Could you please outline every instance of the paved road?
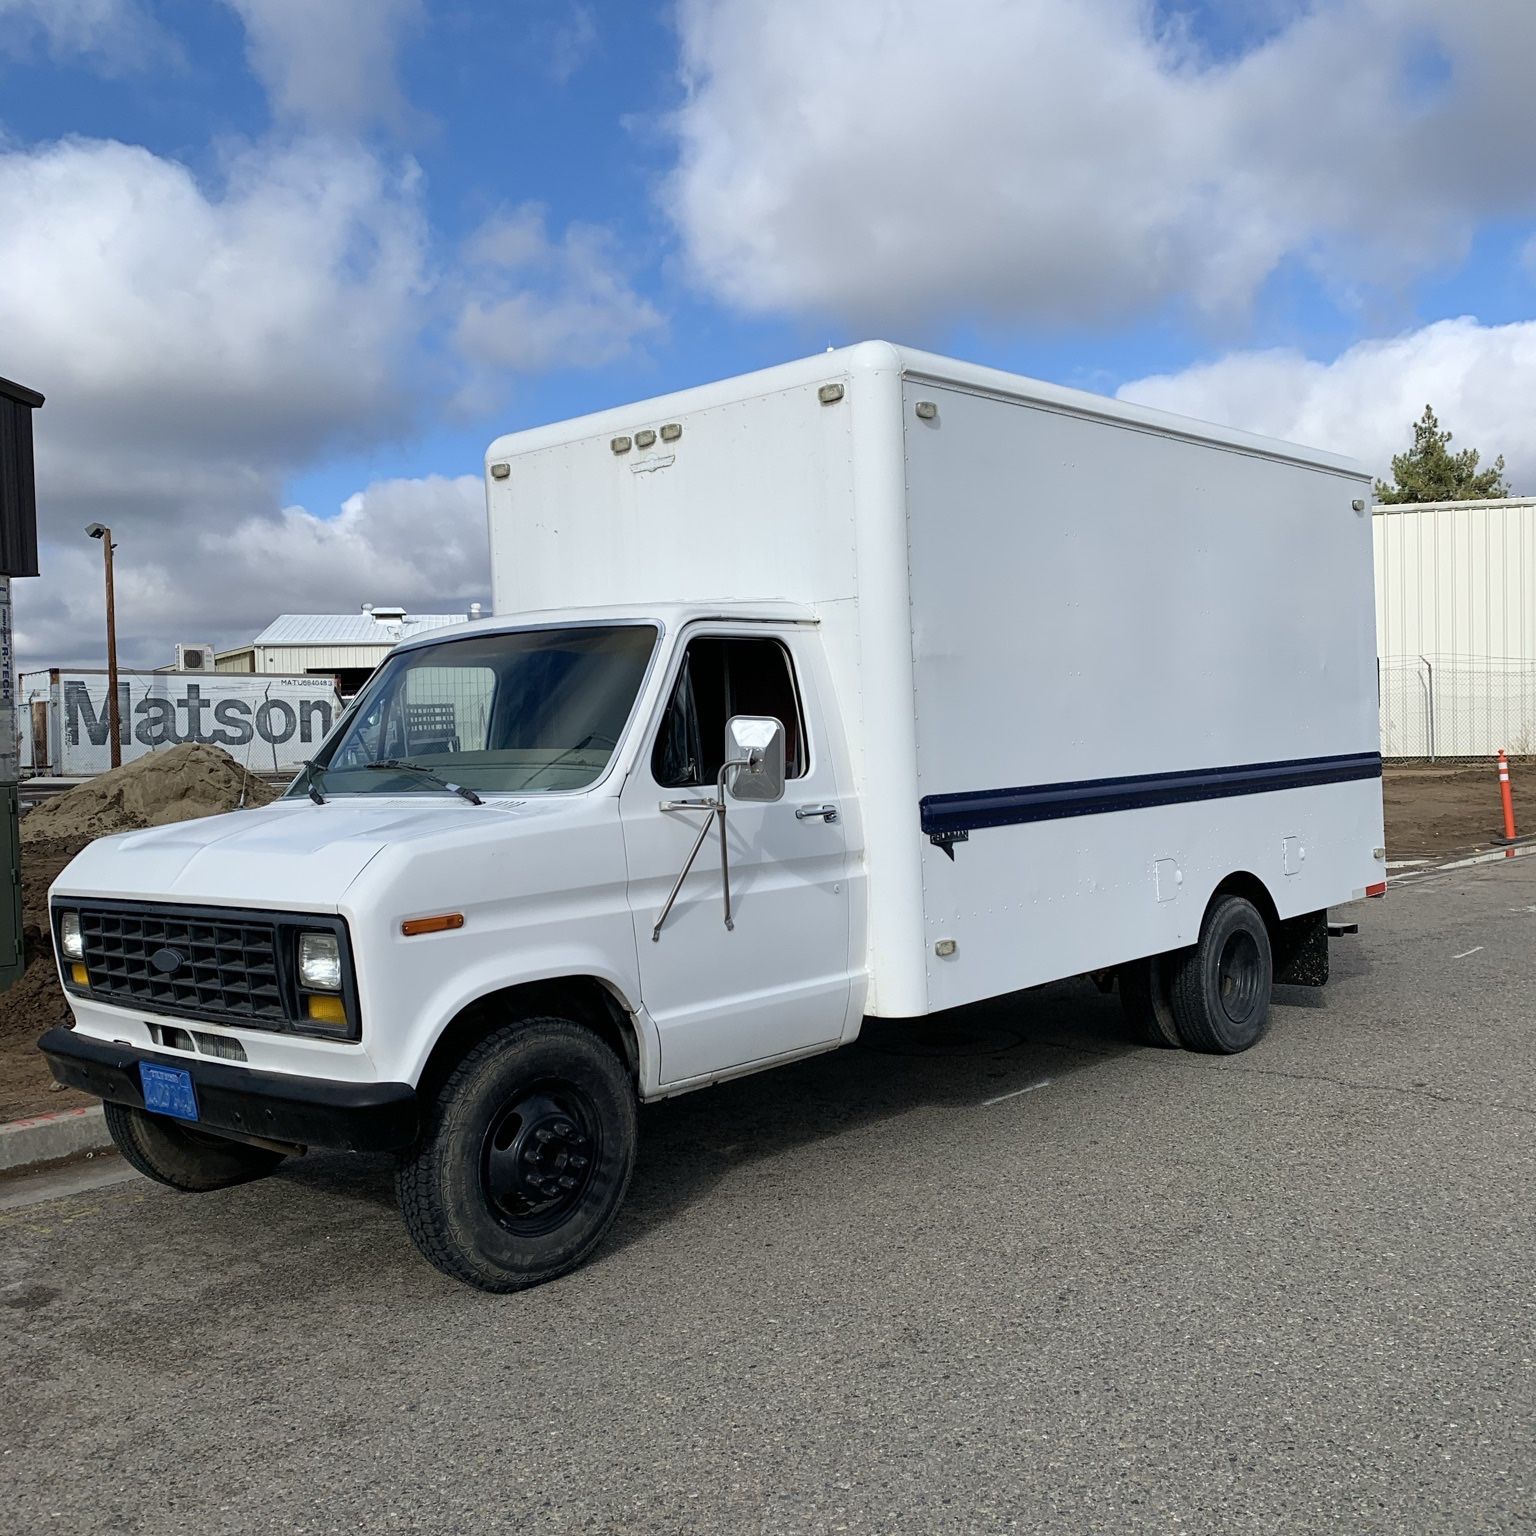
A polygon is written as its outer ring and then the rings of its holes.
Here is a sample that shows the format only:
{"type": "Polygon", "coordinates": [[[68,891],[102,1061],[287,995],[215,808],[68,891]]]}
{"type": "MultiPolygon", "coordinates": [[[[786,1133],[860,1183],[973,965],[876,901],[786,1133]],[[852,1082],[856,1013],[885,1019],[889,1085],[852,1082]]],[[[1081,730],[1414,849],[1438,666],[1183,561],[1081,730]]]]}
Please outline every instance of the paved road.
{"type": "Polygon", "coordinates": [[[1114,1005],[1073,984],[918,1025],[876,1026],[850,1051],[645,1111],[634,1195],[614,1239],[585,1271],[534,1293],[497,1300],[457,1288],[417,1260],[395,1215],[386,1166],[315,1156],[259,1186],[188,1198],[135,1181],[0,1215],[0,1530],[23,1532],[823,1532],[1530,1532],[1536,1522],[1536,1031],[1533,1022],[1536,857],[1406,884],[1362,912],[1362,937],[1335,944],[1336,982],[1325,994],[1292,993],[1266,1043],[1228,1060],[1130,1047],[1117,1037],[1114,1005]]]}

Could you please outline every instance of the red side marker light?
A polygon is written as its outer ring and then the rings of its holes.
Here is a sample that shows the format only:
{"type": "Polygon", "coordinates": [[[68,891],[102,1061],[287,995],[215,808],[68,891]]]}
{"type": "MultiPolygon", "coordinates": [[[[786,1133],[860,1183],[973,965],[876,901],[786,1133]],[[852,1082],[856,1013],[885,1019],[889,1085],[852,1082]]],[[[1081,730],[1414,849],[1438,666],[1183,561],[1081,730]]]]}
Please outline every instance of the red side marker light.
{"type": "Polygon", "coordinates": [[[1383,897],[1387,892],[1387,883],[1384,881],[1379,883],[1370,885],[1366,887],[1365,894],[1367,898],[1378,897],[1383,897]]]}

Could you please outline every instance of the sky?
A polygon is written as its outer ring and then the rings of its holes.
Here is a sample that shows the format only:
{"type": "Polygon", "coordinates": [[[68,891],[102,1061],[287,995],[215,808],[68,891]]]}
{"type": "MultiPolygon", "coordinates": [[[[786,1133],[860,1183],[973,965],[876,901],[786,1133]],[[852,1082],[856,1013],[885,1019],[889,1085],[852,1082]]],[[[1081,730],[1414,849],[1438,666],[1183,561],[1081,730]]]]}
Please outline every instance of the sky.
{"type": "Polygon", "coordinates": [[[15,583],[17,650],[23,668],[102,662],[101,548],[82,529],[108,522],[115,533],[119,640],[124,665],[167,665],[176,642],[240,644],[280,612],[343,612],[368,602],[447,612],[490,598],[480,470],[494,436],[876,336],[1357,456],[1382,473],[1428,402],[1462,445],[1505,455],[1514,490],[1536,493],[1536,273],[1536,4],[1507,0],[695,0],[650,6],[627,0],[0,0],[0,373],[48,395],[36,419],[42,576],[15,583]]]}

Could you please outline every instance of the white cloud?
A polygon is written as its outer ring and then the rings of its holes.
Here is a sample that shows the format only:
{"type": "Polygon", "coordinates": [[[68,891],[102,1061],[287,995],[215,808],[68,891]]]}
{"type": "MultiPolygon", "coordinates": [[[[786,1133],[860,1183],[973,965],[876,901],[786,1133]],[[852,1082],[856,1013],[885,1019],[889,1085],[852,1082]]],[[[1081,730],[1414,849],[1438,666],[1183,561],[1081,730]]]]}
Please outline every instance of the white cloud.
{"type": "Polygon", "coordinates": [[[575,3],[570,6],[563,19],[552,28],[547,47],[549,73],[557,84],[566,84],[584,65],[596,49],[599,38],[597,25],[590,4],[575,3]]]}
{"type": "Polygon", "coordinates": [[[1536,46],[1536,7],[1499,0],[1343,0],[1287,7],[1262,40],[1231,60],[1205,57],[1181,25],[1155,30],[1156,9],[1140,0],[974,0],[942,6],[910,0],[775,0],[679,0],[685,102],[676,119],[681,158],[666,195],[694,274],[719,297],[747,312],[829,313],[876,327],[964,312],[1059,323],[1106,322],[1182,299],[1214,317],[1241,314],[1267,276],[1288,259],[1307,263],[1347,294],[1355,282],[1394,286],[1462,253],[1482,216],[1536,216],[1536,97],[1522,76],[1536,46]]]}
{"type": "MultiPolygon", "coordinates": [[[[35,419],[43,577],[17,586],[24,656],[47,661],[46,647],[78,655],[70,625],[79,619],[93,649],[99,645],[99,555],[80,532],[87,521],[109,522],[123,545],[126,597],[140,572],[161,571],[167,583],[138,606],[140,632],[185,639],[183,617],[200,613],[198,550],[207,528],[273,525],[284,476],[331,450],[386,439],[413,423],[426,275],[425,235],[412,172],[392,176],[370,157],[310,143],[274,155],[251,150],[233,159],[220,185],[206,188],[183,166],[121,143],[74,141],[0,154],[0,325],[6,373],[48,395],[35,419]],[[168,579],[188,561],[185,589],[168,579]]],[[[274,586],[255,579],[239,592],[271,598],[274,586]]]]}
{"type": "Polygon", "coordinates": [[[403,370],[424,285],[424,229],[409,175],[393,178],[369,157],[307,145],[274,156],[253,152],[235,158],[221,187],[205,190],[184,166],[119,143],[71,141],[0,155],[0,322],[8,369],[54,397],[38,421],[50,476],[114,482],[141,469],[153,479],[164,474],[168,456],[205,464],[259,460],[274,468],[300,461],[322,446],[402,423],[409,409],[403,370]]]}
{"type": "MultiPolygon", "coordinates": [[[[124,665],[167,665],[177,641],[233,645],[249,639],[280,612],[348,612],[365,602],[402,604],[414,611],[464,611],[471,600],[489,603],[489,564],[482,483],[478,475],[378,481],[345,501],[338,516],[321,517],[300,506],[273,512],[232,508],[223,515],[187,518],[159,538],[115,520],[118,641],[124,665]]],[[[44,579],[15,583],[16,646],[23,670],[52,665],[102,664],[104,619],[100,546],[80,535],[47,551],[44,579]]]]}
{"type": "Polygon", "coordinates": [[[487,223],[468,244],[469,294],[460,309],[454,337],[459,352],[476,363],[521,371],[597,367],[627,355],[639,341],[662,330],[664,322],[659,310],[635,291],[621,270],[618,250],[611,233],[599,227],[575,222],[556,241],[549,237],[543,208],[527,203],[487,223]]]}
{"type": "Polygon", "coordinates": [[[24,55],[39,44],[55,58],[81,57],[94,63],[105,74],[116,74],[136,68],[157,57],[175,54],[174,46],[137,0],[0,0],[0,54],[24,55]]]}
{"type": "Polygon", "coordinates": [[[1412,425],[1428,402],[1455,437],[1454,448],[1478,448],[1486,465],[1503,452],[1510,482],[1517,491],[1536,492],[1536,426],[1529,403],[1536,395],[1536,321],[1486,327],[1465,317],[1442,321],[1400,336],[1357,344],[1326,364],[1290,350],[1239,352],[1172,374],[1147,377],[1125,384],[1118,392],[1123,399],[1355,456],[1376,473],[1389,478],[1390,458],[1412,445],[1412,425]]]}
{"type": "Polygon", "coordinates": [[[483,519],[477,481],[382,481],[329,517],[281,505],[285,479],[331,454],[402,439],[451,397],[465,366],[441,355],[441,328],[456,319],[483,404],[508,370],[591,365],[616,356],[661,320],[621,279],[611,238],[584,225],[551,239],[537,210],[524,209],[484,229],[463,261],[438,271],[414,166],[391,172],[375,157],[331,140],[302,140],[284,149],[247,149],[232,157],[216,185],[202,184],[185,166],[118,142],[72,141],[0,153],[0,325],[5,373],[48,395],[36,423],[42,577],[17,587],[18,649],[27,666],[100,655],[100,549],[83,538],[86,522],[109,522],[120,544],[124,661],[162,663],[175,639],[241,640],[281,610],[346,607],[364,600],[427,603],[486,596],[483,519]]]}
{"type": "Polygon", "coordinates": [[[227,0],[246,25],[250,66],[266,88],[275,116],[313,128],[345,131],[374,123],[397,121],[409,114],[397,80],[398,58],[404,39],[426,21],[422,0],[227,0]]]}

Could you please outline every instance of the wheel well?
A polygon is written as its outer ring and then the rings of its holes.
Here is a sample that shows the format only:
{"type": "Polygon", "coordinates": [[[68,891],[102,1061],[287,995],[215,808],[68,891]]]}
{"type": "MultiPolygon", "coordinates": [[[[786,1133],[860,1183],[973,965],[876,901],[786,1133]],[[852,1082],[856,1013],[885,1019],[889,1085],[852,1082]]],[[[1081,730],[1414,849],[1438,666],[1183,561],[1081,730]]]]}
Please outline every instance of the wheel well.
{"type": "Polygon", "coordinates": [[[1269,933],[1272,946],[1279,944],[1281,937],[1281,921],[1272,897],[1261,879],[1249,872],[1234,872],[1220,882],[1213,893],[1206,909],[1207,913],[1219,898],[1226,895],[1238,896],[1250,902],[1262,917],[1269,933]]]}
{"type": "Polygon", "coordinates": [[[572,976],[510,986],[482,996],[462,1009],[441,1032],[422,1072],[419,1087],[423,1092],[431,1090],[476,1042],[510,1019],[552,1014],[587,1026],[610,1046],[635,1079],[639,1074],[639,1054],[633,1019],[622,1001],[598,977],[572,976]]]}

